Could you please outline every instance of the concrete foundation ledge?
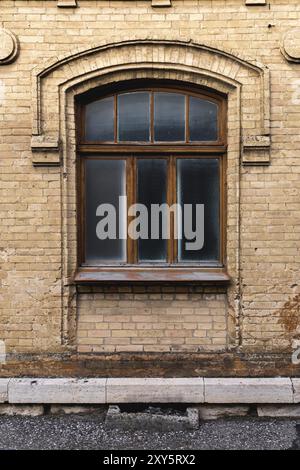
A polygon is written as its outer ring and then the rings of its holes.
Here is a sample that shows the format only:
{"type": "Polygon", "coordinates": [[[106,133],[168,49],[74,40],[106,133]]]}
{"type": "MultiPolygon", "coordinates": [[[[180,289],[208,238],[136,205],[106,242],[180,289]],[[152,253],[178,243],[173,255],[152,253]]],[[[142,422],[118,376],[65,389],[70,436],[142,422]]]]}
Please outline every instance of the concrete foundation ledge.
{"type": "Polygon", "coordinates": [[[204,378],[113,378],[108,378],[106,386],[106,395],[107,403],[184,403],[204,403],[204,378]]]}
{"type": "Polygon", "coordinates": [[[0,403],[4,403],[8,401],[8,388],[9,380],[11,379],[0,378],[0,403]]]}
{"type": "Polygon", "coordinates": [[[205,402],[208,403],[294,403],[293,385],[290,378],[209,378],[204,379],[205,395],[205,402]]]}
{"type": "Polygon", "coordinates": [[[181,403],[204,404],[293,404],[300,403],[300,378],[149,378],[93,378],[89,379],[63,378],[13,378],[11,379],[0,379],[0,402],[14,404],[110,404],[133,403],[181,403]]]}
{"type": "Polygon", "coordinates": [[[8,386],[8,403],[19,404],[23,403],[30,404],[38,403],[53,404],[77,404],[81,403],[92,404],[97,404],[106,403],[106,383],[107,379],[81,379],[59,378],[46,378],[36,379],[25,378],[23,379],[10,379],[8,386]]]}

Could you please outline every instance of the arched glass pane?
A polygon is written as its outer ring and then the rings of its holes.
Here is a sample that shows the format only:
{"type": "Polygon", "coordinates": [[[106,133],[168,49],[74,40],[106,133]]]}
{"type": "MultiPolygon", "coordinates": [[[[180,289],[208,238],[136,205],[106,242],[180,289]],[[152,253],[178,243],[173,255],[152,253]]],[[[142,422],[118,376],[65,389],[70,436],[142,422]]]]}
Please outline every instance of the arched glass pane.
{"type": "Polygon", "coordinates": [[[180,94],[163,92],[154,93],[154,140],[157,142],[185,141],[185,96],[180,94]]]}
{"type": "Polygon", "coordinates": [[[194,97],[190,97],[189,110],[189,127],[190,141],[216,141],[218,138],[218,121],[217,117],[218,113],[218,106],[214,103],[210,101],[199,98],[194,97]]]}
{"type": "Polygon", "coordinates": [[[150,96],[149,92],[135,92],[118,95],[118,141],[149,141],[150,135],[150,96]]]}
{"type": "Polygon", "coordinates": [[[90,103],[86,106],[85,136],[87,141],[114,141],[114,97],[108,97],[103,99],[90,103]]]}

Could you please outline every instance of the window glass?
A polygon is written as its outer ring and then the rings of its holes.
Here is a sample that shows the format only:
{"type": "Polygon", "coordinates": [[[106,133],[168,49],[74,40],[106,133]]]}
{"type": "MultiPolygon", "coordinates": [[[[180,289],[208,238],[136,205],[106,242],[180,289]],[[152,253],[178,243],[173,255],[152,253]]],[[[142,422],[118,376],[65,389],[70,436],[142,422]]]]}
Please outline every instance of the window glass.
{"type": "Polygon", "coordinates": [[[103,263],[118,263],[126,261],[126,240],[119,238],[119,231],[123,229],[126,225],[126,215],[123,210],[119,215],[119,196],[125,196],[126,186],[126,164],[125,160],[121,160],[87,159],[85,169],[86,205],[86,263],[92,265],[103,263]],[[106,233],[108,238],[104,238],[106,233]]]}
{"type": "Polygon", "coordinates": [[[177,141],[185,141],[185,96],[180,94],[159,92],[154,94],[154,139],[156,142],[177,141]]]}
{"type": "Polygon", "coordinates": [[[167,255],[167,240],[162,238],[163,234],[162,230],[163,226],[166,222],[165,218],[162,213],[158,211],[158,206],[162,204],[166,203],[167,191],[167,161],[160,159],[144,159],[138,161],[138,203],[144,204],[147,209],[147,216],[148,239],[139,239],[138,244],[138,257],[140,262],[155,261],[166,261],[167,255]],[[154,204],[158,215],[156,218],[156,210],[152,212],[152,221],[151,218],[151,206],[154,210],[154,204]],[[156,239],[151,239],[151,233],[156,239]]]}
{"type": "Polygon", "coordinates": [[[150,135],[150,94],[147,92],[135,92],[118,95],[118,141],[149,141],[150,135]]]}
{"type": "Polygon", "coordinates": [[[182,239],[178,241],[178,260],[183,262],[202,261],[218,261],[219,257],[220,231],[219,208],[220,210],[219,171],[219,159],[179,159],[177,162],[177,199],[182,209],[182,239]],[[203,205],[204,215],[204,227],[200,207],[196,208],[196,204],[203,205]],[[191,244],[194,249],[187,249],[187,243],[191,244]],[[196,233],[192,238],[190,231],[196,233]],[[204,242],[202,247],[201,239],[204,242]]]}
{"type": "Polygon", "coordinates": [[[199,98],[191,96],[189,104],[189,127],[190,141],[216,141],[218,138],[218,124],[217,119],[218,111],[218,107],[215,103],[199,98]]]}
{"type": "Polygon", "coordinates": [[[86,107],[85,126],[85,135],[87,141],[114,141],[114,97],[109,97],[88,104],[86,107]]]}

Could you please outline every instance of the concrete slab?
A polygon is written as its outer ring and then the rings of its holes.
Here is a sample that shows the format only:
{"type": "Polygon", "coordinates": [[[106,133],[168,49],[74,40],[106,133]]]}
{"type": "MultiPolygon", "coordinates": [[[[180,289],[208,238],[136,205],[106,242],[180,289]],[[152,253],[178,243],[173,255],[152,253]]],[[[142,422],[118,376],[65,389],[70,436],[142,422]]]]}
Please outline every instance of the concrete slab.
{"type": "Polygon", "coordinates": [[[230,405],[232,404],[224,405],[213,405],[205,404],[199,406],[199,416],[200,420],[213,420],[222,418],[235,417],[247,416],[250,410],[250,405],[230,405]]]}
{"type": "Polygon", "coordinates": [[[146,403],[152,403],[237,404],[258,403],[273,404],[300,403],[300,379],[280,378],[107,378],[80,379],[70,378],[27,378],[15,379],[0,379],[0,402],[31,404],[31,403],[70,404],[91,404],[146,403]]]}
{"type": "Polygon", "coordinates": [[[43,405],[33,405],[15,404],[17,405],[11,404],[0,404],[0,415],[13,416],[40,416],[44,414],[44,409],[43,405]]]}
{"type": "Polygon", "coordinates": [[[264,417],[285,418],[299,418],[300,416],[300,405],[296,405],[292,404],[283,405],[277,404],[279,405],[263,405],[257,406],[257,413],[259,417],[264,417]]]}
{"type": "Polygon", "coordinates": [[[204,397],[203,378],[134,378],[109,378],[107,381],[107,403],[183,403],[203,403],[204,397]]]}
{"type": "Polygon", "coordinates": [[[71,403],[82,403],[86,404],[93,403],[105,403],[105,389],[106,379],[72,379],[64,378],[42,379],[25,378],[23,379],[11,379],[8,390],[8,395],[9,403],[48,403],[57,404],[62,403],[66,404],[71,403]]]}
{"type": "Polygon", "coordinates": [[[290,378],[204,378],[205,399],[205,403],[293,403],[293,397],[292,384],[290,378]]]}

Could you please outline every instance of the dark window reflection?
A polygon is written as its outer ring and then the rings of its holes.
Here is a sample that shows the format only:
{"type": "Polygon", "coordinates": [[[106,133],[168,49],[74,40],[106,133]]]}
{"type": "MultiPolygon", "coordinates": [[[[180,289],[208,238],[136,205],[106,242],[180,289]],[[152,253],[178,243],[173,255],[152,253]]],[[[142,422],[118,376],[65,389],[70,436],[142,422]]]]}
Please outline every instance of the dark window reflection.
{"type": "Polygon", "coordinates": [[[167,240],[162,239],[162,224],[167,222],[161,216],[157,220],[157,227],[151,226],[151,204],[156,204],[158,205],[166,203],[167,185],[167,161],[158,159],[144,159],[142,160],[138,160],[138,203],[144,204],[148,210],[148,231],[149,239],[145,240],[139,238],[138,245],[138,255],[139,261],[166,261],[167,253],[167,240]],[[150,239],[151,230],[158,234],[159,239],[150,239]],[[159,227],[159,231],[155,230],[159,227]]]}
{"type": "Polygon", "coordinates": [[[85,134],[87,141],[114,141],[114,97],[108,97],[91,103],[86,106],[86,111],[85,134]]]}
{"type": "Polygon", "coordinates": [[[190,97],[189,110],[189,121],[190,137],[190,141],[216,141],[218,138],[218,124],[217,119],[218,111],[218,107],[215,103],[199,98],[194,97],[190,97]]]}
{"type": "Polygon", "coordinates": [[[118,96],[118,137],[119,141],[149,141],[150,135],[150,94],[147,92],[135,92],[123,94],[118,96]]]}
{"type": "Polygon", "coordinates": [[[185,96],[180,94],[159,92],[154,94],[154,140],[158,142],[161,141],[185,141],[185,96]]]}

